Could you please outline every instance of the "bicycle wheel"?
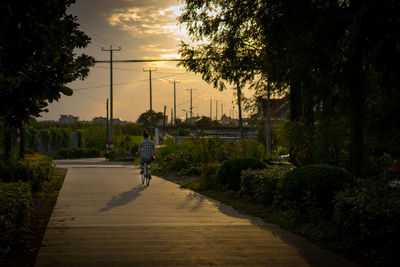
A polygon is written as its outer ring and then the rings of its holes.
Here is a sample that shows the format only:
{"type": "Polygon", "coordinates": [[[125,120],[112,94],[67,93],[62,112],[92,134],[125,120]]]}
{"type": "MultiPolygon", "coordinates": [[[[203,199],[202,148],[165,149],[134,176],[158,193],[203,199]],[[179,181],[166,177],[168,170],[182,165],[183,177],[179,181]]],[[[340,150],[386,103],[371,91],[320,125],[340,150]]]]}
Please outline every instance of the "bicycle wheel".
{"type": "Polygon", "coordinates": [[[142,184],[144,184],[146,175],[145,171],[146,169],[146,163],[143,167],[141,177],[142,184]]]}
{"type": "Polygon", "coordinates": [[[146,184],[148,187],[150,182],[151,176],[150,174],[149,174],[147,175],[146,176],[146,184]]]}

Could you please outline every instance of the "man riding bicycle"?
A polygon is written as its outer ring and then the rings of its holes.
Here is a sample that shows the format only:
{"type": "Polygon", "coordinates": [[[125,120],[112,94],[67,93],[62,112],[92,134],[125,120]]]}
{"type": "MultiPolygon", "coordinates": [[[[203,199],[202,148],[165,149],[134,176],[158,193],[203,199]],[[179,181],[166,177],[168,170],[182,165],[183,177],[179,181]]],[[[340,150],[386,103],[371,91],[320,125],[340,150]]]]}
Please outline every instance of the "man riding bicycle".
{"type": "Polygon", "coordinates": [[[143,132],[143,137],[145,140],[141,142],[138,148],[138,153],[141,154],[140,162],[141,170],[141,175],[143,172],[143,167],[145,162],[150,162],[154,159],[155,151],[155,146],[153,142],[149,138],[149,134],[146,129],[143,132]]]}

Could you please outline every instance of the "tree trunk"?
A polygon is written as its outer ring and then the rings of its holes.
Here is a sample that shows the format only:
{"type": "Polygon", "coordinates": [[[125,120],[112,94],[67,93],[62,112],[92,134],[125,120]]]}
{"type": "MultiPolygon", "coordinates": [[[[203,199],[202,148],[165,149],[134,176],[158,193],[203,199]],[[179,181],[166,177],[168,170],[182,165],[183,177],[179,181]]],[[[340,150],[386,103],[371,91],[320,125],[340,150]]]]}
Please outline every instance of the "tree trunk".
{"type": "Polygon", "coordinates": [[[24,122],[22,120],[20,127],[20,142],[19,157],[20,159],[24,159],[25,153],[26,135],[24,122]]]}
{"type": "Polygon", "coordinates": [[[306,137],[310,140],[305,140],[305,143],[309,145],[308,146],[305,151],[304,164],[312,164],[313,162],[313,155],[312,151],[314,139],[314,128],[315,116],[313,108],[314,108],[314,102],[312,98],[313,97],[311,97],[305,93],[307,88],[303,88],[304,93],[302,97],[303,107],[304,127],[307,134],[306,137]]]}
{"type": "MultiPolygon", "coordinates": [[[[302,114],[301,109],[301,94],[300,87],[297,83],[292,83],[290,86],[290,96],[289,94],[290,102],[290,121],[293,123],[299,121],[300,118],[302,114]]],[[[296,164],[296,159],[295,150],[292,143],[290,141],[289,154],[289,161],[295,164],[296,164]]]]}
{"type": "Polygon", "coordinates": [[[301,115],[301,100],[300,87],[298,84],[292,83],[290,87],[290,96],[289,94],[290,100],[290,120],[293,122],[297,121],[300,119],[301,115]]]}
{"type": "Polygon", "coordinates": [[[12,128],[9,122],[5,119],[4,120],[4,158],[5,160],[9,160],[11,156],[12,146],[11,141],[12,143],[12,128]]]}
{"type": "Polygon", "coordinates": [[[241,106],[241,89],[238,81],[237,83],[237,87],[238,107],[239,123],[240,134],[241,138],[244,138],[243,127],[242,115],[241,106]]]}
{"type": "Polygon", "coordinates": [[[364,92],[362,76],[361,63],[361,55],[356,54],[352,60],[351,69],[348,82],[350,89],[350,118],[351,140],[351,169],[354,175],[359,177],[363,175],[364,169],[364,149],[363,151],[364,143],[363,122],[364,92]]]}
{"type": "Polygon", "coordinates": [[[362,7],[363,1],[359,0],[352,0],[350,3],[350,8],[353,18],[353,24],[350,30],[351,35],[351,40],[349,44],[348,75],[347,83],[350,91],[350,112],[351,146],[350,150],[351,162],[351,169],[354,175],[361,177],[364,173],[364,138],[363,127],[364,123],[363,119],[364,105],[363,69],[362,61],[363,41],[363,34],[364,20],[368,20],[362,12],[362,7]]]}

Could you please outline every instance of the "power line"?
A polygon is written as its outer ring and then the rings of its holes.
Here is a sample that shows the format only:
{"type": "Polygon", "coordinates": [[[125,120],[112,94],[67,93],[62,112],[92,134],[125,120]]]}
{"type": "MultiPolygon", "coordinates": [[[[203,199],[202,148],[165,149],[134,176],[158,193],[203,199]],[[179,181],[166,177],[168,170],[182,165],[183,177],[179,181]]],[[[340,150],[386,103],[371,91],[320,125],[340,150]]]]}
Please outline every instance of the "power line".
{"type": "MultiPolygon", "coordinates": [[[[167,62],[172,61],[170,62],[183,61],[187,61],[184,59],[133,59],[129,60],[116,60],[113,62],[118,63],[127,63],[144,62],[161,62],[165,61],[167,62]]],[[[109,63],[109,61],[107,60],[96,60],[95,63],[109,63]]]]}
{"type": "MultiPolygon", "coordinates": [[[[195,96],[193,96],[193,100],[194,99],[198,97],[208,89],[207,87],[206,89],[205,89],[195,96]]],[[[186,101],[182,103],[177,105],[177,106],[181,106],[190,102],[190,100],[188,101],[186,101]]]]}
{"type": "MultiPolygon", "coordinates": [[[[109,87],[109,85],[97,85],[99,86],[85,87],[73,89],[75,91],[87,90],[91,89],[95,89],[100,88],[109,87]]],[[[115,86],[131,84],[139,82],[144,82],[149,80],[147,79],[140,79],[142,80],[137,80],[129,82],[114,83],[113,86],[115,86]]],[[[163,76],[158,77],[154,77],[155,79],[166,78],[176,75],[180,75],[179,72],[178,74],[174,74],[163,76]]]]}
{"type": "Polygon", "coordinates": [[[92,96],[86,94],[82,92],[77,91],[77,93],[81,94],[97,102],[105,104],[106,102],[103,101],[99,99],[92,96]]]}
{"type": "MultiPolygon", "coordinates": [[[[134,71],[138,72],[142,72],[142,71],[137,69],[121,68],[115,67],[112,69],[119,70],[134,71]]],[[[94,68],[107,69],[109,69],[109,67],[97,66],[95,64],[94,68]]]]}
{"type": "Polygon", "coordinates": [[[89,32],[95,36],[99,39],[102,40],[104,44],[112,44],[116,45],[114,43],[109,41],[98,35],[94,32],[85,26],[83,26],[80,22],[80,27],[81,27],[85,30],[89,32]]]}

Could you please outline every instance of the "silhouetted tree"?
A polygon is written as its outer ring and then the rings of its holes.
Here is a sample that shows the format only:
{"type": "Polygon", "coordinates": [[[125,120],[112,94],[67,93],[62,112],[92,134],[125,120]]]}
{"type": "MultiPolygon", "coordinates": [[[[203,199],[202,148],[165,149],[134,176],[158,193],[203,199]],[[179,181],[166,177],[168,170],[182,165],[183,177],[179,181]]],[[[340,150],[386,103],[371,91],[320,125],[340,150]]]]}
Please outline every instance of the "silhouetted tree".
{"type": "Polygon", "coordinates": [[[152,125],[154,126],[157,123],[163,120],[164,118],[164,114],[161,112],[156,112],[152,110],[148,110],[140,115],[137,120],[137,123],[142,124],[147,128],[152,125]]]}
{"type": "MultiPolygon", "coordinates": [[[[77,18],[72,15],[66,13],[67,8],[76,1],[72,0],[53,1],[49,0],[29,1],[17,1],[5,0],[0,3],[0,15],[2,19],[0,32],[0,117],[4,120],[5,148],[5,157],[9,158],[11,147],[11,136],[15,127],[22,129],[23,135],[24,123],[32,116],[38,117],[40,112],[47,111],[45,107],[50,103],[59,99],[61,94],[72,95],[72,90],[65,85],[77,79],[84,79],[89,74],[89,67],[94,64],[94,59],[84,54],[78,56],[74,50],[78,48],[85,48],[91,39],[78,28],[77,18]]],[[[24,145],[22,142],[20,154],[23,157],[24,145]]]]}
{"type": "Polygon", "coordinates": [[[301,120],[312,134],[316,104],[323,103],[323,114],[332,116],[343,115],[349,117],[351,168],[356,175],[362,175],[364,167],[364,138],[371,134],[363,131],[368,124],[365,119],[366,113],[377,118],[381,115],[393,122],[389,127],[393,129],[399,124],[399,109],[397,104],[400,99],[398,91],[399,75],[396,69],[400,55],[399,44],[400,2],[388,0],[380,1],[376,0],[318,1],[303,0],[295,1],[287,0],[233,1],[200,0],[185,2],[184,12],[179,19],[187,28],[194,41],[202,42],[196,48],[182,43],[180,53],[184,60],[181,64],[191,71],[202,74],[203,79],[221,90],[225,89],[225,81],[240,88],[248,81],[265,92],[269,85],[276,91],[289,90],[290,102],[290,119],[294,122],[301,120]],[[372,110],[372,105],[382,110],[372,110]],[[386,98],[387,93],[394,97],[386,98]]]}

